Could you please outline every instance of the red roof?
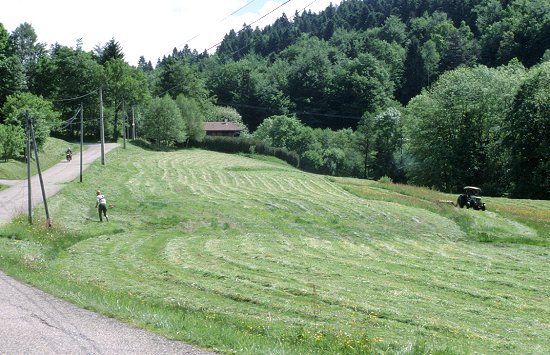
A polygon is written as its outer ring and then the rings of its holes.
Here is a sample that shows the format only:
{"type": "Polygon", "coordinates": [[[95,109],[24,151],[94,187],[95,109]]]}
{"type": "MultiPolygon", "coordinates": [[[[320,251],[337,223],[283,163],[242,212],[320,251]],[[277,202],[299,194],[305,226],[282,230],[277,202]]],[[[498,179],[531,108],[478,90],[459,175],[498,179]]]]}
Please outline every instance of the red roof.
{"type": "Polygon", "coordinates": [[[232,122],[205,122],[204,125],[206,131],[210,131],[210,132],[214,131],[219,132],[228,132],[226,131],[234,132],[238,132],[242,131],[242,127],[241,129],[236,123],[232,122]]]}

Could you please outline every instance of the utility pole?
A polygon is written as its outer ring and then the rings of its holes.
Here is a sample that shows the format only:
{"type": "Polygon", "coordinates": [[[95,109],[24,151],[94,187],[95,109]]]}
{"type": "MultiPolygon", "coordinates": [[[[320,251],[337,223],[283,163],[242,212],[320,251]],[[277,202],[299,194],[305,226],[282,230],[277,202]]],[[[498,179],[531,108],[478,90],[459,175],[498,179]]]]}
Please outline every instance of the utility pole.
{"type": "Polygon", "coordinates": [[[29,224],[32,224],[32,206],[31,183],[31,139],[30,124],[30,120],[28,111],[26,110],[25,115],[27,123],[27,145],[26,149],[27,161],[27,170],[28,192],[28,216],[29,224]]]}
{"type": "Polygon", "coordinates": [[[136,140],[136,135],[135,118],[134,111],[135,106],[132,106],[132,140],[136,140]]]}
{"type": "Polygon", "coordinates": [[[127,138],[126,127],[127,115],[125,105],[125,101],[123,101],[123,149],[126,149],[126,136],[127,138]]]}
{"type": "Polygon", "coordinates": [[[82,184],[83,178],[83,105],[81,102],[80,107],[80,181],[82,184]]]}
{"type": "Polygon", "coordinates": [[[104,127],[103,106],[103,102],[102,87],[100,87],[100,129],[101,149],[101,164],[105,166],[105,161],[104,142],[104,127]]]}
{"type": "Polygon", "coordinates": [[[38,173],[40,182],[43,201],[45,208],[46,218],[48,225],[48,227],[51,227],[51,222],[48,209],[45,191],[40,166],[38,153],[35,135],[32,123],[32,118],[31,120],[29,116],[30,129],[33,142],[33,144],[38,173]]]}

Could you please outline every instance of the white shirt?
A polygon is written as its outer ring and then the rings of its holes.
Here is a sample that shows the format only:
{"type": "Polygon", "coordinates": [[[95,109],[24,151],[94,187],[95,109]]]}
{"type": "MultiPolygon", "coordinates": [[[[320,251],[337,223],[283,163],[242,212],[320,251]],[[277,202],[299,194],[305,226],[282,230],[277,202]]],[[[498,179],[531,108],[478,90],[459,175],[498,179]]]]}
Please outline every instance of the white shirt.
{"type": "Polygon", "coordinates": [[[106,204],[106,200],[105,196],[101,194],[96,196],[98,204],[102,204],[104,205],[106,204]]]}

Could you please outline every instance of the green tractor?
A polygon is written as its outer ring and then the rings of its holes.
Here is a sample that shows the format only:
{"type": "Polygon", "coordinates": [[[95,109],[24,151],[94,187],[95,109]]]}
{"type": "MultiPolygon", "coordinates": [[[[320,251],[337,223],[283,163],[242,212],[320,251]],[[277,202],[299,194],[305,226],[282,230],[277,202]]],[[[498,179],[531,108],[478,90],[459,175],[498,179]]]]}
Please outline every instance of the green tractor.
{"type": "Polygon", "coordinates": [[[481,189],[476,187],[466,186],[464,189],[464,193],[460,195],[457,200],[457,205],[461,208],[465,207],[469,209],[469,208],[473,208],[474,210],[478,210],[485,211],[486,207],[484,202],[481,201],[481,189]]]}

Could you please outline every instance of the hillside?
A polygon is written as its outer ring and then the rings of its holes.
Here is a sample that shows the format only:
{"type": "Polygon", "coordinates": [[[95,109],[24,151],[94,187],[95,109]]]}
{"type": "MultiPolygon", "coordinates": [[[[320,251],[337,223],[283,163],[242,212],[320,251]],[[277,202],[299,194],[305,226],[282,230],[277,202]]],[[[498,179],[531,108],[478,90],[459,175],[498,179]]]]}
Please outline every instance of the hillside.
{"type": "Polygon", "coordinates": [[[487,199],[488,211],[480,212],[435,203],[457,197],[416,188],[351,179],[338,179],[300,172],[285,164],[199,150],[153,152],[132,146],[110,153],[108,166],[92,165],[83,183],[73,182],[49,202],[56,231],[29,230],[18,222],[0,230],[0,268],[81,305],[167,335],[227,353],[305,353],[418,352],[549,353],[550,323],[550,201],[487,199]],[[96,188],[101,188],[111,205],[109,223],[99,224],[94,205],[96,188]]]}

